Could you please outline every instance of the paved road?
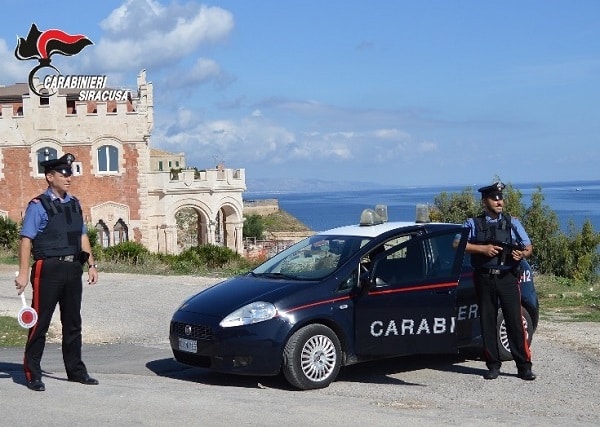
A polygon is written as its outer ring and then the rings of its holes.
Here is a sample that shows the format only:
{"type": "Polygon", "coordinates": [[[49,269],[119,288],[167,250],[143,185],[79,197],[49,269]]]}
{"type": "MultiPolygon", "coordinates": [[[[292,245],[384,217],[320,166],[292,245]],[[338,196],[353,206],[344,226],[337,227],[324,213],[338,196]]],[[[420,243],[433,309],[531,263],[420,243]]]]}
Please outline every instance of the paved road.
{"type": "MultiPolygon", "coordinates": [[[[100,380],[100,386],[86,386],[66,381],[59,345],[55,342],[48,343],[43,362],[47,390],[39,394],[25,388],[21,362],[23,349],[0,349],[0,395],[2,424],[14,426],[40,424],[50,426],[85,425],[243,425],[280,426],[343,425],[347,426],[438,425],[600,425],[600,365],[597,354],[600,343],[597,324],[561,324],[542,321],[534,342],[534,369],[539,376],[533,383],[516,379],[514,366],[507,363],[499,380],[486,381],[481,378],[484,366],[481,361],[439,357],[399,358],[381,362],[363,364],[342,369],[338,380],[326,389],[304,392],[292,390],[281,377],[237,377],[179,365],[173,360],[167,342],[168,319],[183,298],[212,283],[216,279],[103,274],[99,284],[84,290],[84,358],[91,373],[100,380]]],[[[0,312],[6,314],[18,309],[20,302],[6,286],[0,286],[0,312]]],[[[0,283],[10,283],[10,272],[0,269],[0,283]]]]}

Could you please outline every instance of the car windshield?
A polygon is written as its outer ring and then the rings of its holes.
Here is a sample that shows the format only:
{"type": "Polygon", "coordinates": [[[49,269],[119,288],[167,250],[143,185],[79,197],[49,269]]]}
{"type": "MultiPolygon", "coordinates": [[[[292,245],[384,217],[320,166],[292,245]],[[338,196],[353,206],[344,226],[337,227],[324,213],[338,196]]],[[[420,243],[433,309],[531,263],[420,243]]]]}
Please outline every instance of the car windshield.
{"type": "Polygon", "coordinates": [[[320,280],[333,272],[370,240],[370,238],[354,236],[338,236],[316,235],[299,242],[268,260],[253,270],[251,274],[280,278],[303,280],[320,280]]]}

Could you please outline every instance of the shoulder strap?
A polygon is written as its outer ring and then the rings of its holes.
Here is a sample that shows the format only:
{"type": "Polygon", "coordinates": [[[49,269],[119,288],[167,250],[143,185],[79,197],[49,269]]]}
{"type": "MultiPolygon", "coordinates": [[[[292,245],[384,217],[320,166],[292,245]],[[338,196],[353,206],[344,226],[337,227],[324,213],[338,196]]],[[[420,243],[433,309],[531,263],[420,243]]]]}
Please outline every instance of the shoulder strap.
{"type": "Polygon", "coordinates": [[[518,231],[516,227],[510,220],[510,216],[508,214],[508,222],[510,226],[515,234],[516,239],[518,244],[521,245],[523,245],[524,240],[523,240],[518,231]]]}
{"type": "Polygon", "coordinates": [[[79,214],[83,214],[83,212],[79,201],[76,197],[71,195],[72,202],[73,207],[73,211],[79,213],[79,214]]]}
{"type": "Polygon", "coordinates": [[[56,207],[48,195],[43,193],[35,198],[39,199],[43,206],[49,216],[52,216],[58,213],[58,211],[56,207]]]}
{"type": "Polygon", "coordinates": [[[480,230],[481,231],[486,230],[488,227],[487,223],[485,220],[485,213],[483,213],[473,218],[476,227],[476,231],[480,230]]]}

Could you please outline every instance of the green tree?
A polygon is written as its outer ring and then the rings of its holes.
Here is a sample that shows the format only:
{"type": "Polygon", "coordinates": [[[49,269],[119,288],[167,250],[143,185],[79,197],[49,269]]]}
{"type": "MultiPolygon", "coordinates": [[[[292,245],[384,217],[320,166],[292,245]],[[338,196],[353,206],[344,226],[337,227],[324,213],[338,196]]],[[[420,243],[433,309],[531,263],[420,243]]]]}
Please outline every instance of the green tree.
{"type": "Polygon", "coordinates": [[[520,219],[532,242],[534,249],[530,261],[540,273],[550,273],[564,276],[566,259],[565,255],[565,251],[568,246],[568,241],[560,229],[560,225],[557,214],[544,203],[545,199],[539,186],[531,197],[531,204],[525,211],[524,216],[520,219]]]}
{"type": "Polygon", "coordinates": [[[438,222],[457,223],[462,224],[468,218],[478,215],[481,211],[481,204],[474,198],[472,187],[467,187],[460,194],[454,193],[450,194],[443,192],[434,198],[434,205],[430,210],[430,220],[438,222]]]}
{"type": "Polygon", "coordinates": [[[256,214],[253,214],[246,217],[244,222],[243,229],[243,238],[255,238],[261,240],[263,237],[265,226],[264,222],[261,216],[256,214]]]}
{"type": "Polygon", "coordinates": [[[597,249],[600,244],[600,233],[595,232],[590,220],[586,219],[580,232],[577,232],[573,223],[570,223],[569,243],[570,243],[568,253],[571,257],[569,276],[581,281],[594,282],[598,277],[597,271],[600,266],[600,254],[597,249]]]}
{"type": "Polygon", "coordinates": [[[503,191],[504,211],[513,217],[516,217],[520,219],[524,217],[526,210],[522,202],[522,193],[517,189],[515,189],[509,182],[503,191]]]}

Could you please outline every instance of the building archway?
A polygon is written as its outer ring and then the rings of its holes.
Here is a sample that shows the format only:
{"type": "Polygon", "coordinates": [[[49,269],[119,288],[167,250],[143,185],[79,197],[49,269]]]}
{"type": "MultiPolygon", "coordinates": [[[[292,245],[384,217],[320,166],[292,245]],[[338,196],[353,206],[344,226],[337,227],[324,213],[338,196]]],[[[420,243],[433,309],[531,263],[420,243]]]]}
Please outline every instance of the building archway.
{"type": "MultiPolygon", "coordinates": [[[[235,199],[226,196],[217,198],[219,203],[214,206],[198,199],[178,196],[176,200],[170,200],[163,223],[156,225],[159,252],[172,253],[179,253],[188,247],[209,244],[225,246],[236,252],[241,252],[243,248],[242,234],[243,220],[243,206],[241,202],[237,203],[235,199]],[[186,229],[181,229],[181,216],[186,217],[186,229]]],[[[211,201],[216,202],[216,193],[211,201]]]]}
{"type": "Polygon", "coordinates": [[[200,246],[209,243],[208,228],[208,224],[209,220],[207,214],[198,208],[191,206],[182,206],[175,214],[175,219],[177,226],[177,245],[180,251],[196,246],[200,246]]]}
{"type": "Polygon", "coordinates": [[[241,243],[242,241],[243,217],[238,214],[234,206],[228,203],[224,203],[219,209],[215,218],[215,241],[216,243],[227,247],[239,253],[243,248],[241,243]]]}

